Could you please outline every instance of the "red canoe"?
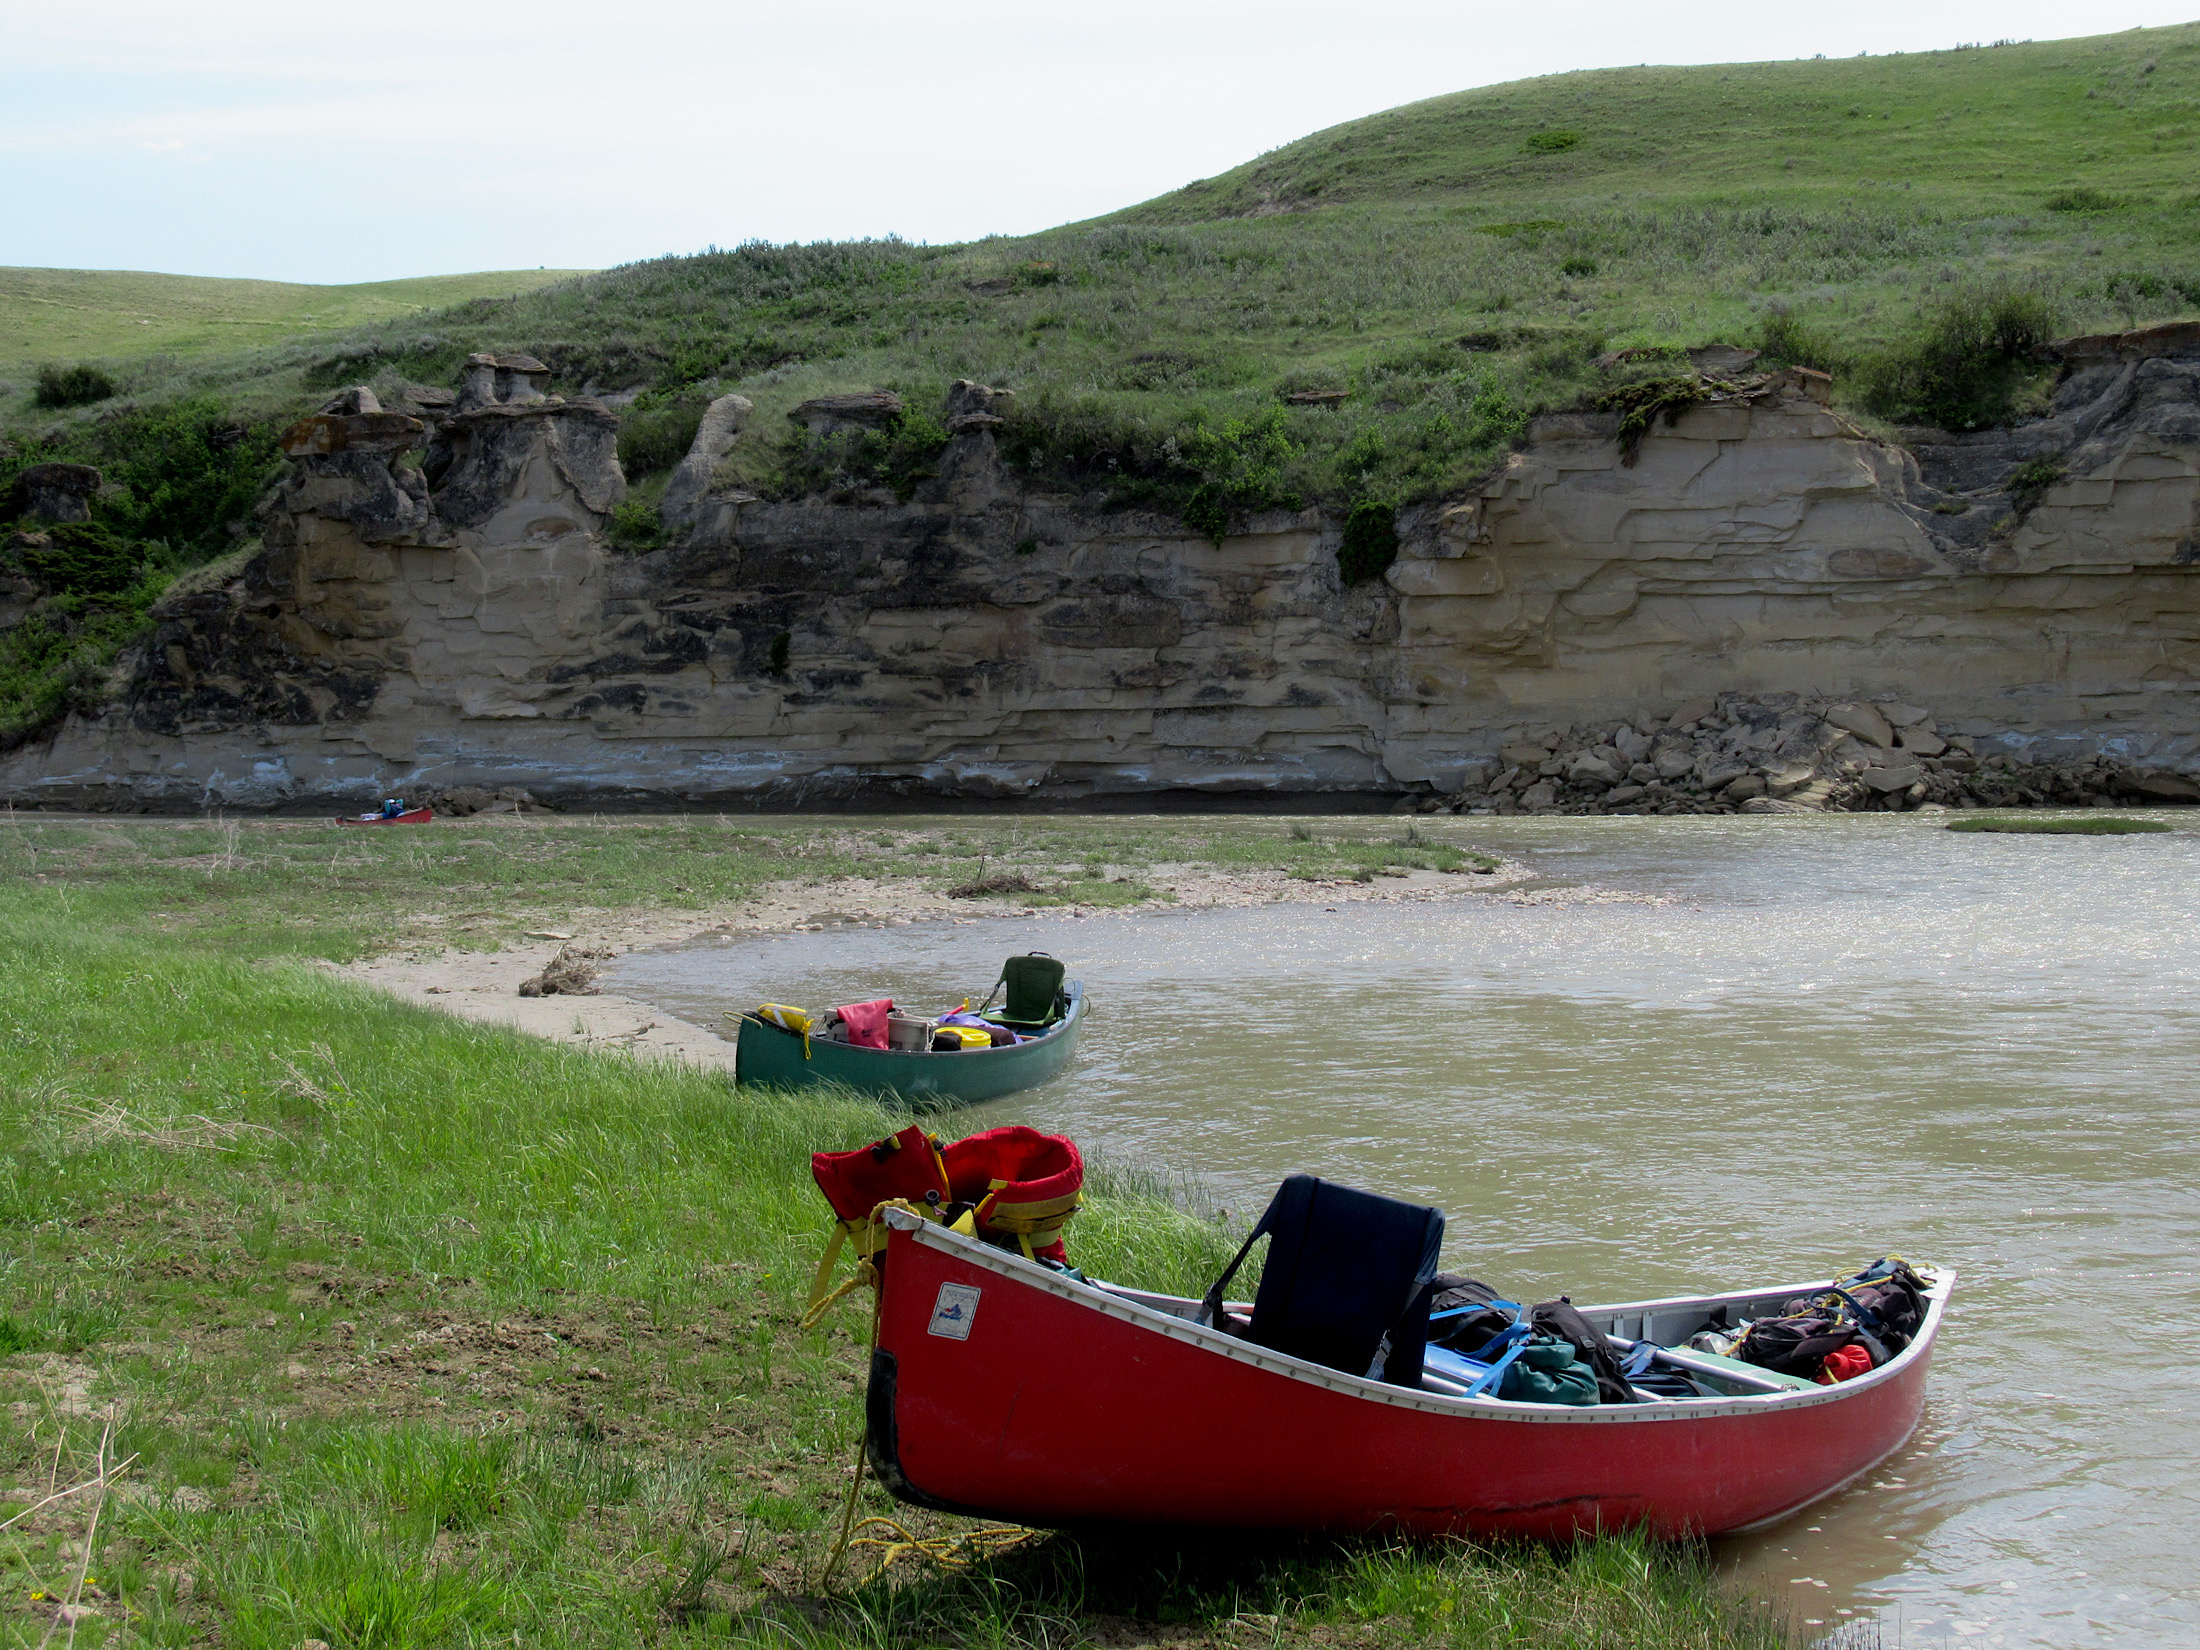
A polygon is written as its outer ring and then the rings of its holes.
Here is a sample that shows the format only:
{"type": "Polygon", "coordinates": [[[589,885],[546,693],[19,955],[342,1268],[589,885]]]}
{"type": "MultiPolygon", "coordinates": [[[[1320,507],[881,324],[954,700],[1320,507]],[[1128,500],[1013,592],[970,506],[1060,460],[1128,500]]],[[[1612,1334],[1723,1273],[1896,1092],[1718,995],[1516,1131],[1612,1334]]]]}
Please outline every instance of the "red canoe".
{"type": "MultiPolygon", "coordinates": [[[[1906,1441],[1920,1417],[1931,1351],[1954,1278],[1931,1273],[1926,1317],[1910,1346],[1874,1372],[1831,1386],[1578,1409],[1413,1390],[1341,1374],[1191,1322],[1200,1302],[1077,1281],[892,1208],[883,1299],[867,1404],[868,1456],[881,1482],[903,1500],[935,1509],[1052,1527],[1106,1522],[1556,1538],[1639,1526],[1666,1538],[1753,1529],[1791,1515],[1862,1475],[1906,1441]]],[[[1824,1283],[1580,1309],[1610,1336],[1680,1346],[1723,1303],[1740,1316],[1770,1314],[1824,1283]]]]}
{"type": "Polygon", "coordinates": [[[424,824],[430,822],[434,816],[429,808],[421,807],[393,815],[374,814],[337,816],[336,821],[339,825],[371,825],[424,824]]]}

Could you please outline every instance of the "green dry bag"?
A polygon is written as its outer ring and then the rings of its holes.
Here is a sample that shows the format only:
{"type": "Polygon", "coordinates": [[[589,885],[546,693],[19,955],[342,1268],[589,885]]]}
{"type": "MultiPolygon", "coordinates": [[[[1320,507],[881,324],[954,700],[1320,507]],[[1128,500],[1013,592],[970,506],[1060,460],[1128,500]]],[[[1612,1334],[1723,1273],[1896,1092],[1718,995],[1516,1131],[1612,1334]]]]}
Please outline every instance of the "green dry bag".
{"type": "Polygon", "coordinates": [[[1577,1360],[1571,1345],[1539,1330],[1504,1372],[1497,1395],[1504,1400],[1583,1407],[1597,1405],[1601,1399],[1595,1369],[1577,1360]]]}

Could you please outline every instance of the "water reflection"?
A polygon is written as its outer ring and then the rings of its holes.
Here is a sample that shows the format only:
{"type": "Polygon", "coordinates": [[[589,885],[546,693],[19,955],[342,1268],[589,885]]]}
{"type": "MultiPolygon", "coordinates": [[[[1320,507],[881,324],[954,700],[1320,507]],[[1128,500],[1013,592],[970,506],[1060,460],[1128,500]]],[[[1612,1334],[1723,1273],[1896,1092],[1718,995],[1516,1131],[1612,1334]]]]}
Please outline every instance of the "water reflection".
{"type": "Polygon", "coordinates": [[[1517,1290],[1610,1297],[1832,1274],[1892,1248],[1963,1272],[1924,1424],[1907,1452],[1862,1483],[1768,1534],[1724,1543],[1728,1559],[1831,1628],[1852,1613],[1899,1621],[1904,1641],[2074,1645],[2189,1642],[2200,1629],[2187,1526],[2200,1493],[2200,1434],[2191,1417],[2200,1154],[2188,1125],[2200,1039],[2199,833],[2120,839],[1963,835],[1914,816],[1827,819],[1460,821],[1436,829],[1526,855],[1555,876],[1656,902],[1520,905],[1480,896],[1418,906],[1285,907],[1076,920],[1059,916],[790,937],[628,958],[616,985],[695,1018],[764,997],[823,1005],[887,992],[923,1004],[986,986],[1003,953],[1037,947],[1069,957],[1097,1004],[1076,1069],[1051,1087],[966,1113],[972,1128],[1017,1118],[1067,1132],[1109,1155],[1193,1170],[1233,1209],[1257,1210],[1281,1173],[1303,1168],[1447,1207],[1447,1263],[1517,1290]]]}

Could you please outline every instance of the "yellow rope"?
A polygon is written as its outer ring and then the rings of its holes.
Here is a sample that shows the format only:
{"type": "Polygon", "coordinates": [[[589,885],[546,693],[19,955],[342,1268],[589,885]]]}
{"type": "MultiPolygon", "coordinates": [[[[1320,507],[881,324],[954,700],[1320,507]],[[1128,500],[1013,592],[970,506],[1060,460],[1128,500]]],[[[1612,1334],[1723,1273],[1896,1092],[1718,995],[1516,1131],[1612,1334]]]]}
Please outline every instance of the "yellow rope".
{"type": "Polygon", "coordinates": [[[864,1286],[876,1288],[878,1275],[871,1261],[867,1259],[859,1262],[854,1274],[830,1293],[815,1302],[799,1323],[800,1330],[806,1331],[816,1326],[840,1299],[864,1286]]]}
{"type": "Polygon", "coordinates": [[[864,1519],[856,1528],[866,1529],[876,1525],[894,1533],[893,1538],[862,1536],[848,1545],[880,1549],[880,1561],[866,1581],[874,1580],[901,1557],[915,1555],[949,1568],[967,1568],[996,1557],[1036,1537],[1042,1532],[1015,1526],[991,1526],[933,1538],[919,1538],[893,1519],[877,1516],[864,1519]]]}

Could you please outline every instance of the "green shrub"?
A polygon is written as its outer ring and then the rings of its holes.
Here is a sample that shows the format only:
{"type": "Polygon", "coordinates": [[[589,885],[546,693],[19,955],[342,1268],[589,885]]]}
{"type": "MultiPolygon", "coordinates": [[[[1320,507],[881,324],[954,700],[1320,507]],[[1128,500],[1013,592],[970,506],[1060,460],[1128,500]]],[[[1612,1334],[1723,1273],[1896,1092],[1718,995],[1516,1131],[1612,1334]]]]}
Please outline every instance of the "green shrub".
{"type": "Polygon", "coordinates": [[[1689,407],[1705,400],[1709,392],[1702,379],[1692,373],[1686,376],[1668,376],[1615,388],[1594,397],[1593,405],[1599,410],[1619,414],[1618,440],[1624,465],[1632,466],[1639,453],[1639,447],[1661,413],[1670,426],[1689,407]]]}
{"type": "Polygon", "coordinates": [[[1927,316],[1917,339],[1866,364],[1863,395],[1868,406],[1885,417],[1925,421],[1950,431],[1976,429],[2008,419],[2040,374],[2039,351],[2052,340],[2058,320],[2050,301],[2036,292],[2005,287],[1958,291],[1927,316]]]}
{"type": "Polygon", "coordinates": [[[2013,471],[2008,483],[2008,491],[2019,516],[2027,514],[2038,505],[2045,492],[2064,479],[2067,473],[2066,467],[2057,459],[2043,455],[2028,460],[2013,471]]]}
{"type": "Polygon", "coordinates": [[[1177,436],[1185,464],[1198,471],[1206,483],[1218,488],[1242,508],[1261,508],[1285,501],[1284,473],[1300,453],[1283,408],[1273,405],[1215,424],[1197,409],[1177,436]]]}
{"type": "Polygon", "coordinates": [[[652,397],[643,397],[623,415],[617,434],[617,452],[629,481],[671,470],[684,458],[694,440],[705,408],[691,399],[652,402],[652,397]]]}
{"type": "Polygon", "coordinates": [[[1212,485],[1202,485],[1193,490],[1183,506],[1182,515],[1185,525],[1208,539],[1219,549],[1227,533],[1229,522],[1229,512],[1221,489],[1212,485]]]}
{"type": "Polygon", "coordinates": [[[1346,520],[1337,557],[1341,580],[1348,588],[1380,578],[1397,557],[1398,539],[1394,506],[1387,503],[1365,500],[1352,508],[1346,520]]]}
{"type": "Polygon", "coordinates": [[[1471,424],[1470,439],[1478,445],[1508,446],[1525,435],[1528,422],[1527,412],[1513,401],[1504,388],[1492,381],[1487,381],[1478,387],[1467,408],[1471,424]]]}
{"type": "Polygon", "coordinates": [[[642,553],[663,547],[671,537],[654,502],[630,497],[613,508],[605,533],[611,548],[628,553],[642,553]]]}
{"type": "Polygon", "coordinates": [[[76,449],[60,455],[96,465],[115,490],[94,508],[126,536],[165,541],[188,564],[233,549],[238,537],[231,524],[249,521],[261,493],[283,473],[284,462],[275,444],[281,422],[241,423],[217,397],[201,396],[100,420],[76,449]]]}
{"type": "Polygon", "coordinates": [[[1568,129],[1548,129],[1530,135],[1523,143],[1523,149],[1529,152],[1542,154],[1557,153],[1576,148],[1582,141],[1580,134],[1568,129]]]}
{"type": "Polygon", "coordinates": [[[0,635],[0,750],[12,749],[40,732],[71,710],[89,708],[103,689],[112,666],[124,648],[143,635],[149,610],[167,579],[150,575],[117,597],[59,596],[40,601],[14,628],[0,635]]]}
{"type": "Polygon", "coordinates": [[[128,540],[93,522],[55,524],[43,529],[18,553],[25,571],[51,594],[113,597],[137,583],[147,568],[149,553],[166,561],[166,549],[128,540]]]}
{"type": "Polygon", "coordinates": [[[113,397],[117,392],[117,385],[104,371],[86,364],[64,367],[45,363],[38,368],[33,393],[33,402],[43,408],[61,409],[93,404],[113,397]]]}
{"type": "Polygon", "coordinates": [[[2094,188],[2081,186],[2062,190],[2047,197],[2043,204],[2047,210],[2060,213],[2095,213],[2121,209],[2126,204],[2123,198],[2094,188]]]}
{"type": "Polygon", "coordinates": [[[1560,266],[1560,270],[1563,275],[1574,278],[1586,278],[1595,276],[1598,272],[1598,263],[1593,259],[1577,256],[1566,260],[1560,266]]]}
{"type": "Polygon", "coordinates": [[[1831,337],[1791,309],[1780,307],[1769,311],[1759,323],[1755,344],[1765,357],[1778,365],[1808,368],[1829,373],[1838,371],[1846,359],[1831,337]]]}

